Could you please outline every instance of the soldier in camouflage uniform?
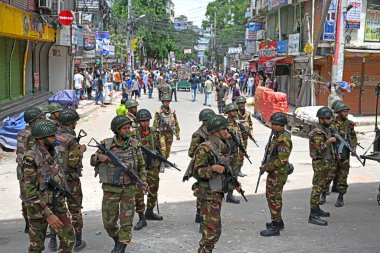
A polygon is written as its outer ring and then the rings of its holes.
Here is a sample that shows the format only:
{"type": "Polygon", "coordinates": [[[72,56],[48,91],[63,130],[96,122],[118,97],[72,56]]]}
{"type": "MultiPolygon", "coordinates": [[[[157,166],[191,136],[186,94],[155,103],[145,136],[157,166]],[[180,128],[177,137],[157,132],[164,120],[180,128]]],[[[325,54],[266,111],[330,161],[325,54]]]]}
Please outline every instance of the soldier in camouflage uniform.
{"type": "MultiPolygon", "coordinates": [[[[80,205],[76,204],[71,198],[67,198],[68,209],[71,215],[72,224],[74,228],[76,239],[74,250],[76,253],[86,247],[86,242],[82,240],[83,220],[81,210],[81,208],[83,197],[80,177],[82,177],[82,170],[83,166],[82,164],[83,154],[86,150],[86,146],[78,143],[75,130],[77,123],[80,118],[78,114],[75,110],[67,108],[61,111],[58,117],[58,121],[61,127],[57,135],[57,140],[61,143],[56,149],[58,153],[59,161],[58,161],[63,170],[67,183],[68,188],[80,205]]],[[[55,234],[51,234],[49,247],[53,249],[56,244],[56,238],[55,234]]]]}
{"type": "Polygon", "coordinates": [[[23,161],[24,156],[26,152],[32,148],[35,143],[35,140],[31,133],[31,128],[34,124],[38,120],[43,118],[43,114],[41,110],[37,107],[33,107],[28,109],[24,113],[24,120],[28,125],[23,130],[18,133],[17,138],[16,158],[17,168],[17,179],[19,180],[20,190],[20,197],[22,201],[22,214],[25,221],[25,225],[24,232],[27,233],[29,232],[29,226],[27,214],[27,209],[25,203],[25,195],[23,191],[22,182],[22,177],[21,168],[23,161]]]}
{"type": "Polygon", "coordinates": [[[271,222],[266,223],[267,229],[260,231],[260,236],[276,236],[280,235],[280,229],[284,229],[284,224],[281,213],[282,209],[282,196],[283,188],[287,180],[288,175],[292,173],[292,165],[289,164],[289,157],[292,150],[292,142],[290,133],[285,130],[285,125],[288,123],[286,115],[280,112],[277,112],[271,115],[270,120],[272,127],[272,132],[266,149],[267,153],[265,154],[267,162],[260,167],[260,173],[268,172],[266,183],[266,197],[271,216],[271,222]]]}
{"type": "MultiPolygon", "coordinates": [[[[146,167],[147,171],[147,182],[149,186],[150,192],[147,197],[147,208],[145,213],[144,193],[142,189],[137,190],[135,198],[136,206],[136,211],[139,215],[139,219],[138,223],[134,226],[134,230],[140,230],[147,225],[146,220],[163,220],[163,217],[153,212],[153,210],[157,203],[159,184],[160,161],[149,156],[145,154],[143,154],[146,167]]],[[[158,132],[154,128],[150,127],[150,121],[152,117],[149,111],[145,109],[142,109],[137,112],[136,117],[140,127],[136,129],[131,133],[131,137],[136,139],[144,146],[155,152],[162,154],[158,136],[158,132]]]]}
{"type": "Polygon", "coordinates": [[[309,223],[327,226],[327,221],[321,219],[320,217],[329,217],[330,213],[322,210],[319,205],[321,195],[325,188],[327,179],[335,159],[334,143],[336,142],[336,138],[332,136],[331,125],[334,116],[332,111],[327,107],[323,107],[318,110],[316,115],[319,119],[319,123],[315,127],[309,134],[309,143],[310,155],[312,159],[312,163],[314,174],[312,184],[313,183],[310,200],[310,208],[309,223]]]}
{"type": "MultiPolygon", "coordinates": [[[[216,115],[209,119],[209,123],[207,125],[207,129],[210,134],[208,141],[202,143],[196,151],[192,175],[197,181],[192,187],[194,191],[194,196],[200,200],[201,212],[204,222],[202,234],[202,238],[199,243],[198,253],[211,253],[220,237],[222,229],[221,224],[221,213],[222,199],[224,195],[223,184],[225,177],[227,168],[219,164],[218,161],[222,158],[229,160],[230,155],[230,148],[226,139],[229,135],[227,130],[228,122],[223,116],[216,115]]],[[[237,190],[240,191],[240,183],[238,183],[237,190]]]]}
{"type": "Polygon", "coordinates": [[[133,100],[131,99],[126,101],[125,105],[128,111],[128,112],[127,116],[131,119],[132,123],[132,128],[135,129],[139,127],[138,123],[136,119],[136,114],[138,110],[137,108],[139,104],[138,103],[136,100],[133,100]]]}
{"type": "Polygon", "coordinates": [[[51,102],[47,107],[47,109],[50,114],[49,120],[50,120],[58,126],[56,127],[60,127],[58,120],[60,113],[63,109],[61,105],[60,104],[56,102],[51,102]]]}
{"type": "MultiPolygon", "coordinates": [[[[321,204],[324,204],[326,200],[326,194],[329,188],[331,181],[336,178],[337,182],[337,190],[339,195],[335,204],[336,207],[341,207],[344,205],[343,196],[346,192],[348,187],[347,180],[349,172],[350,164],[350,151],[344,146],[343,151],[340,157],[337,157],[336,161],[333,165],[327,180],[325,190],[321,198],[321,204]]],[[[347,118],[350,109],[347,105],[341,102],[334,107],[334,111],[336,115],[336,119],[332,122],[331,127],[339,133],[352,147],[355,151],[357,144],[357,137],[356,133],[354,129],[355,123],[347,118]]]]}
{"type": "Polygon", "coordinates": [[[32,127],[31,132],[36,141],[35,146],[25,154],[21,168],[22,176],[23,190],[25,194],[25,199],[30,227],[29,234],[30,243],[29,244],[29,253],[39,253],[43,251],[46,232],[48,225],[57,233],[60,239],[60,247],[58,252],[63,252],[67,253],[71,252],[75,241],[74,232],[64,198],[60,195],[53,194],[53,189],[46,182],[46,177],[49,177],[64,188],[65,186],[65,178],[54,158],[56,154],[55,149],[57,139],[55,135],[59,129],[51,121],[45,120],[38,120],[32,127]]]}
{"type": "MultiPolygon", "coordinates": [[[[203,109],[199,114],[199,119],[202,123],[202,124],[198,129],[198,130],[193,133],[190,146],[188,152],[189,158],[193,158],[196,151],[200,144],[206,141],[207,141],[209,133],[208,132],[206,127],[206,123],[210,117],[215,116],[215,112],[211,109],[203,109]]],[[[197,198],[196,205],[196,209],[197,207],[195,221],[197,223],[202,223],[202,217],[200,213],[200,203],[198,199],[197,198]]]]}
{"type": "Polygon", "coordinates": [[[175,135],[177,140],[180,140],[180,129],[175,110],[174,110],[169,107],[171,100],[170,95],[164,94],[161,98],[162,104],[161,108],[156,111],[153,126],[154,129],[158,129],[159,133],[160,145],[162,149],[163,155],[167,158],[169,157],[171,148],[173,141],[173,135],[175,135]]]}
{"type": "MultiPolygon", "coordinates": [[[[99,178],[103,189],[102,214],[104,227],[109,235],[115,241],[115,246],[111,253],[124,253],[128,243],[130,243],[132,236],[131,231],[132,229],[135,205],[136,183],[125,173],[121,173],[119,178],[114,178],[118,170],[107,156],[98,151],[91,156],[91,165],[95,167],[96,174],[99,174],[99,178]],[[120,222],[120,228],[117,223],[119,218],[120,222]]],[[[137,140],[130,137],[131,126],[132,122],[128,116],[116,116],[111,123],[111,130],[115,133],[115,137],[106,139],[100,142],[113,152],[128,166],[135,172],[144,183],[144,190],[149,189],[146,183],[146,170],[143,156],[137,140]]]]}
{"type": "MultiPolygon", "coordinates": [[[[236,98],[235,103],[237,104],[238,108],[237,120],[240,123],[245,127],[248,132],[248,133],[244,133],[241,130],[242,134],[242,139],[244,147],[247,151],[248,140],[249,136],[248,135],[249,133],[253,137],[253,125],[251,116],[251,112],[245,109],[246,101],[246,99],[242,96],[240,96],[236,98]]],[[[240,162],[243,166],[244,160],[244,155],[241,151],[239,155],[240,162]]],[[[242,177],[246,176],[245,174],[241,173],[241,170],[238,175],[242,177]]]]}
{"type": "MultiPolygon", "coordinates": [[[[238,108],[236,104],[234,103],[230,103],[225,107],[224,111],[228,116],[227,115],[228,124],[228,128],[231,132],[235,134],[239,141],[242,142],[242,135],[238,123],[236,119],[238,112],[238,108]]],[[[239,150],[238,146],[234,143],[231,137],[230,137],[226,139],[228,141],[231,148],[231,164],[234,174],[234,175],[238,175],[240,172],[242,165],[241,154],[241,150],[239,150]]],[[[226,197],[226,202],[237,204],[240,204],[240,200],[236,198],[233,194],[233,190],[231,188],[226,197]]]]}

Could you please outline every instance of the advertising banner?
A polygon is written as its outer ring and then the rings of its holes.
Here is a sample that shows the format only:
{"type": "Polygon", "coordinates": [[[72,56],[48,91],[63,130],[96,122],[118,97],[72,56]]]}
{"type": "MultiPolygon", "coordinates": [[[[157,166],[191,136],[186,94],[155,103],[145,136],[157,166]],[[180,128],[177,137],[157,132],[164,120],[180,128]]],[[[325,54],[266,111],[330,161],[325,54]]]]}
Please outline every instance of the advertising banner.
{"type": "Polygon", "coordinates": [[[322,38],[323,41],[334,41],[335,39],[335,29],[336,11],[336,0],[332,0],[328,11],[328,15],[326,20],[325,23],[322,38]]]}
{"type": "Polygon", "coordinates": [[[259,44],[259,49],[258,53],[259,59],[259,64],[264,64],[271,59],[275,58],[277,55],[277,43],[276,41],[272,41],[270,42],[263,42],[259,44]]]}
{"type": "Polygon", "coordinates": [[[374,10],[368,9],[367,12],[366,18],[365,37],[365,41],[374,42],[380,42],[380,10],[374,10]]]}
{"type": "Polygon", "coordinates": [[[288,48],[288,40],[281,40],[283,41],[278,41],[277,44],[277,52],[280,53],[286,53],[288,48]]]}
{"type": "Polygon", "coordinates": [[[346,16],[347,28],[352,29],[360,29],[360,18],[362,6],[362,0],[348,0],[348,6],[350,3],[353,7],[352,9],[347,12],[346,16]]]}
{"type": "Polygon", "coordinates": [[[96,41],[95,36],[96,38],[96,33],[94,32],[85,32],[84,35],[84,40],[83,53],[83,57],[86,58],[95,58],[96,41]]]}
{"type": "Polygon", "coordinates": [[[298,33],[294,34],[289,34],[288,47],[288,54],[291,55],[299,55],[299,38],[300,34],[298,33]]]}
{"type": "Polygon", "coordinates": [[[108,55],[110,50],[109,48],[110,44],[110,35],[108,31],[103,31],[105,32],[96,32],[96,54],[99,55],[108,55]]]}

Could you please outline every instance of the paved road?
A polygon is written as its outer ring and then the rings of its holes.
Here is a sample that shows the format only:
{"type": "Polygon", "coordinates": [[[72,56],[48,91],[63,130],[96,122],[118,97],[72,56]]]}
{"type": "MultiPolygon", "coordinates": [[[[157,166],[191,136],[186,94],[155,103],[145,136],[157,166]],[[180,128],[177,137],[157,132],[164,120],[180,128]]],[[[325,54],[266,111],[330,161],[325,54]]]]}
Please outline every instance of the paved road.
{"type": "MultiPolygon", "coordinates": [[[[380,209],[375,200],[380,179],[378,164],[371,162],[363,168],[354,159],[349,179],[350,187],[345,200],[346,205],[339,209],[334,207],[336,194],[330,195],[324,208],[332,213],[328,227],[318,227],[307,223],[309,209],[308,205],[312,174],[311,162],[308,153],[308,140],[293,135],[294,150],[291,159],[296,169],[285,186],[283,214],[286,228],[278,238],[262,238],[258,234],[269,219],[264,193],[265,189],[265,178],[262,179],[258,194],[253,194],[257,176],[257,171],[270,130],[255,120],[254,125],[255,138],[259,141],[260,149],[250,143],[248,149],[253,162],[252,166],[246,160],[243,170],[248,176],[240,179],[250,202],[237,205],[223,203],[222,219],[223,223],[223,234],[214,252],[356,252],[380,252],[379,230],[380,224],[380,209]]],[[[197,244],[200,238],[197,226],[194,222],[195,203],[191,190],[192,181],[181,183],[183,173],[168,169],[162,176],[159,194],[160,210],[165,220],[161,222],[149,222],[148,227],[133,233],[133,242],[128,248],[128,252],[152,253],[157,252],[196,252],[197,244]]],[[[23,227],[18,196],[18,186],[15,174],[14,154],[3,154],[0,158],[0,200],[2,204],[0,211],[0,252],[26,252],[29,237],[22,233],[23,227]]],[[[100,210],[102,194],[100,185],[94,176],[92,167],[89,166],[89,158],[95,150],[90,147],[84,157],[84,175],[83,179],[85,220],[84,237],[89,246],[82,252],[110,252],[112,243],[102,226],[100,210]]],[[[179,92],[179,102],[170,104],[177,112],[181,127],[181,141],[175,141],[170,159],[185,170],[188,163],[187,150],[192,132],[198,127],[198,113],[203,107],[203,95],[199,95],[199,101],[191,102],[190,92],[179,92]]],[[[92,136],[98,139],[111,137],[110,122],[115,114],[115,105],[99,110],[81,121],[77,126],[86,130],[89,136],[83,139],[83,143],[87,143],[92,136]]],[[[373,139],[372,127],[361,127],[359,137],[362,146],[368,147],[373,139]]],[[[156,98],[148,100],[144,95],[143,100],[139,100],[141,106],[153,111],[161,105],[156,98]]],[[[217,110],[215,100],[212,109],[217,110]]]]}

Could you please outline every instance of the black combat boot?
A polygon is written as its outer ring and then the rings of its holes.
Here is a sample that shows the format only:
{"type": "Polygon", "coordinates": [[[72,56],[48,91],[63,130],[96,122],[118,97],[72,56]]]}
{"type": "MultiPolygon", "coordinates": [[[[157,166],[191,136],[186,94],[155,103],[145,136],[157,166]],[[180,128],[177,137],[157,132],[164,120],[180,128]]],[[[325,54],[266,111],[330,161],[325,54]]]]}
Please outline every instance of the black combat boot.
{"type": "Polygon", "coordinates": [[[137,223],[134,227],[134,230],[140,230],[144,227],[147,226],[146,217],[144,214],[145,213],[138,213],[139,217],[139,221],[137,223]]]}
{"type": "Polygon", "coordinates": [[[320,199],[319,204],[322,205],[326,203],[326,194],[327,194],[325,191],[323,194],[322,192],[320,199]]]}
{"type": "MultiPolygon", "coordinates": [[[[278,224],[280,230],[282,230],[286,227],[284,227],[284,223],[282,219],[278,224]]],[[[268,228],[271,226],[272,222],[267,222],[266,225],[267,229],[268,228]]]]}
{"type": "Polygon", "coordinates": [[[344,193],[339,193],[337,200],[335,204],[335,207],[343,207],[344,203],[343,197],[344,193]]]}
{"type": "Polygon", "coordinates": [[[321,217],[330,217],[330,213],[323,210],[318,206],[317,211],[318,211],[318,215],[321,217]]]}
{"type": "Polygon", "coordinates": [[[162,216],[157,214],[153,212],[153,209],[147,209],[145,213],[146,220],[163,220],[163,217],[162,216]]]}
{"type": "Polygon", "coordinates": [[[237,199],[233,196],[232,191],[231,189],[230,191],[228,191],[226,199],[226,202],[236,204],[240,204],[240,200],[237,199]]]}
{"type": "Polygon", "coordinates": [[[113,238],[115,244],[113,250],[110,252],[113,253],[117,252],[117,251],[120,245],[119,238],[118,236],[113,238]]]}
{"type": "Polygon", "coordinates": [[[128,244],[121,244],[120,242],[118,249],[114,252],[117,253],[125,253],[125,252],[127,245],[128,244]]]}
{"type": "Polygon", "coordinates": [[[333,184],[331,189],[331,193],[332,192],[338,193],[337,186],[337,182],[334,177],[333,184]]]}
{"type": "Polygon", "coordinates": [[[57,238],[55,232],[54,234],[52,230],[49,231],[51,231],[50,236],[50,241],[48,245],[48,247],[50,252],[56,252],[58,248],[57,245],[57,238]]]}
{"type": "Polygon", "coordinates": [[[74,247],[74,252],[78,252],[85,248],[86,247],[86,243],[83,239],[82,241],[82,234],[78,234],[77,236],[76,234],[76,241],[74,247]]]}
{"type": "Polygon", "coordinates": [[[203,232],[204,222],[202,221],[199,226],[199,233],[202,234],[203,232]]]}
{"type": "Polygon", "coordinates": [[[29,223],[27,218],[24,218],[25,222],[24,233],[29,233],[29,223]]]}
{"type": "Polygon", "coordinates": [[[321,219],[319,215],[319,211],[318,208],[311,208],[309,217],[309,221],[308,222],[312,224],[324,226],[328,225],[328,222],[324,220],[321,219]]]}
{"type": "Polygon", "coordinates": [[[279,224],[280,223],[272,221],[269,226],[268,226],[266,230],[264,230],[260,231],[260,235],[263,236],[269,237],[272,236],[278,236],[280,235],[280,231],[279,224]]]}
{"type": "Polygon", "coordinates": [[[197,208],[195,219],[195,223],[201,223],[203,220],[203,218],[201,214],[200,215],[200,210],[201,209],[197,208]]]}

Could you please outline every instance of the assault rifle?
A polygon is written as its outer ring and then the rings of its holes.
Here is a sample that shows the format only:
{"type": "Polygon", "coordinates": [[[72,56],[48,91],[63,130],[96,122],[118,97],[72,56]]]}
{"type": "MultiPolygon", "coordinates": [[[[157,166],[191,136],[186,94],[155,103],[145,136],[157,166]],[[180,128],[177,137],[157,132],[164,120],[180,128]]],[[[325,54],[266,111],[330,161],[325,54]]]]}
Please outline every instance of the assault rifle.
{"type": "Polygon", "coordinates": [[[232,140],[238,147],[243,153],[244,155],[250,163],[251,165],[252,163],[249,156],[246,151],[244,147],[238,138],[231,130],[227,128],[228,133],[231,135],[232,139],[232,140]]]}
{"type": "Polygon", "coordinates": [[[240,128],[242,132],[242,133],[247,135],[251,141],[253,141],[256,146],[259,147],[258,143],[257,142],[253,137],[246,127],[244,125],[242,122],[240,122],[238,123],[240,128]]]}
{"type": "Polygon", "coordinates": [[[179,171],[181,171],[177,166],[177,165],[169,161],[164,157],[157,152],[152,150],[151,150],[145,146],[142,145],[141,148],[142,151],[149,156],[151,156],[169,165],[179,171]]]}
{"type": "Polygon", "coordinates": [[[65,198],[71,199],[74,203],[75,204],[81,208],[83,208],[79,201],[78,201],[72,193],[63,187],[59,184],[50,176],[45,176],[44,178],[46,186],[41,190],[44,191],[46,187],[53,191],[53,211],[56,211],[58,207],[57,197],[61,196],[65,198]]]}
{"type": "Polygon", "coordinates": [[[88,146],[93,147],[97,147],[102,153],[108,157],[115,166],[117,169],[115,170],[114,181],[117,182],[120,180],[120,176],[121,172],[122,172],[128,175],[131,179],[131,180],[136,182],[138,186],[143,186],[144,182],[140,180],[140,179],[133,170],[117,157],[117,155],[111,151],[112,150],[107,149],[105,145],[100,143],[93,138],[92,138],[88,144],[88,146]],[[95,142],[96,145],[90,145],[91,142],[95,142]]]}
{"type": "Polygon", "coordinates": [[[160,117],[159,120],[161,121],[171,130],[174,135],[174,136],[178,137],[176,130],[174,129],[173,128],[170,124],[171,123],[166,120],[160,115],[158,116],[160,117]]]}
{"type": "Polygon", "coordinates": [[[81,138],[88,136],[87,135],[87,133],[82,129],[81,129],[78,134],[78,137],[76,137],[77,142],[79,143],[81,138]]]}
{"type": "MultiPolygon", "coordinates": [[[[262,166],[266,164],[269,160],[272,152],[269,150],[270,144],[271,141],[274,133],[272,131],[267,144],[265,148],[265,150],[263,159],[261,163],[262,166]]],[[[263,173],[260,169],[259,175],[256,186],[255,191],[255,193],[257,193],[261,177],[264,172],[263,173]]]]}
{"type": "Polygon", "coordinates": [[[359,156],[349,143],[342,137],[336,129],[333,129],[332,132],[333,132],[333,136],[335,136],[339,141],[338,148],[337,146],[338,158],[343,153],[343,149],[346,147],[350,152],[351,154],[357,158],[360,163],[364,166],[364,164],[362,160],[361,160],[359,156]]]}

